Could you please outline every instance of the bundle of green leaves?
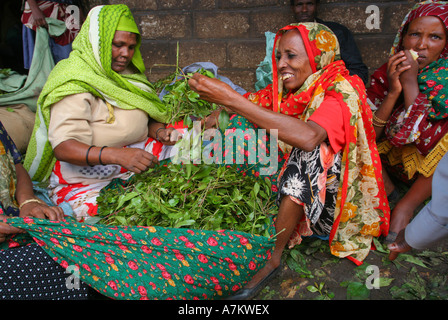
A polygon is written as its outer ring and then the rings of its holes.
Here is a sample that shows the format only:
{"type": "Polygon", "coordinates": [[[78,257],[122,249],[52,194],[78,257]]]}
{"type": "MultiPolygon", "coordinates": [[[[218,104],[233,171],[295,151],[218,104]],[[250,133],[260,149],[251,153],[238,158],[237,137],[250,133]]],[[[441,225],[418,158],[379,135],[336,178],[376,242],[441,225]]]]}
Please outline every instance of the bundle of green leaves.
{"type": "MultiPolygon", "coordinates": [[[[218,109],[217,105],[201,99],[198,93],[192,90],[187,81],[192,77],[193,73],[183,74],[181,70],[178,70],[169,76],[154,83],[154,86],[159,93],[164,89],[166,93],[162,98],[162,100],[171,112],[171,117],[168,123],[173,124],[180,121],[183,121],[184,125],[190,128],[193,126],[193,121],[197,119],[203,119],[208,116],[214,111],[218,109]]],[[[229,116],[226,110],[222,109],[219,116],[219,124],[221,129],[224,130],[228,123],[229,116]]],[[[204,69],[200,69],[196,72],[214,79],[214,73],[204,69]]]]}
{"type": "Polygon", "coordinates": [[[270,236],[273,216],[277,211],[270,181],[248,176],[244,176],[232,166],[177,164],[170,163],[166,165],[160,165],[144,173],[135,175],[131,183],[126,187],[106,190],[98,198],[98,211],[101,218],[100,223],[108,225],[155,226],[178,228],[183,227],[207,230],[235,230],[257,235],[270,236]]]}

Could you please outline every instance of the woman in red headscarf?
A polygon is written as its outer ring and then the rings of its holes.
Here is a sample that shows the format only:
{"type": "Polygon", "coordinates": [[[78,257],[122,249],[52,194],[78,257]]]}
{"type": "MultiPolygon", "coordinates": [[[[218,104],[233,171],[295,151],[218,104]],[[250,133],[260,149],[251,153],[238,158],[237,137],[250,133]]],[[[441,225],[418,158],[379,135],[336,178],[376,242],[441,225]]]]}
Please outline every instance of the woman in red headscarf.
{"type": "Polygon", "coordinates": [[[389,197],[391,208],[396,202],[391,215],[390,232],[387,241],[393,241],[399,231],[405,228],[420,205],[431,196],[431,183],[433,174],[439,162],[448,149],[448,90],[447,86],[448,72],[448,45],[447,41],[448,1],[426,1],[416,5],[406,16],[399,30],[388,61],[374,73],[367,94],[373,110],[373,122],[378,140],[378,149],[383,158],[385,187],[389,197]],[[407,190],[401,200],[399,193],[392,180],[405,183],[407,190]]]}
{"type": "Polygon", "coordinates": [[[273,54],[273,84],[255,93],[248,93],[243,97],[221,82],[196,74],[190,81],[190,86],[204,99],[224,106],[271,133],[277,132],[281,147],[287,145],[292,147],[288,160],[281,172],[278,187],[279,212],[276,218],[276,244],[270,260],[259,266],[260,270],[232,299],[248,299],[254,296],[278,270],[284,246],[299,244],[302,236],[316,235],[329,237],[331,253],[339,257],[346,257],[359,264],[368,255],[373,237],[387,234],[389,210],[382,182],[380,161],[375,142],[375,134],[371,121],[371,111],[366,101],[365,88],[361,79],[356,76],[351,76],[340,57],[337,37],[326,27],[315,22],[286,26],[277,33],[273,54]]]}

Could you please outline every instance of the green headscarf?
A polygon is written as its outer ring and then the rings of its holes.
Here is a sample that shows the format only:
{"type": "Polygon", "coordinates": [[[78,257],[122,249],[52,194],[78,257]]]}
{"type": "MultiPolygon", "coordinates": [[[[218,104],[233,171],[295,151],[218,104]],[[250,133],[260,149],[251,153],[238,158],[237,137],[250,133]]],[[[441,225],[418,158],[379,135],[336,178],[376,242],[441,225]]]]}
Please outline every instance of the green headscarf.
{"type": "Polygon", "coordinates": [[[167,122],[170,116],[167,108],[157,96],[153,87],[144,74],[145,68],[140,51],[141,38],[131,12],[126,5],[112,5],[98,6],[92,9],[72,45],[73,50],[68,58],[59,62],[52,71],[39,97],[35,124],[24,162],[25,167],[34,181],[43,181],[48,179],[55,162],[53,151],[48,139],[48,128],[50,117],[50,107],[67,96],[80,93],[90,93],[122,109],[140,109],[148,113],[151,118],[160,122],[167,122]],[[111,69],[112,55],[112,42],[115,32],[120,29],[133,32],[138,34],[138,40],[131,63],[139,72],[132,74],[119,74],[111,69]]]}

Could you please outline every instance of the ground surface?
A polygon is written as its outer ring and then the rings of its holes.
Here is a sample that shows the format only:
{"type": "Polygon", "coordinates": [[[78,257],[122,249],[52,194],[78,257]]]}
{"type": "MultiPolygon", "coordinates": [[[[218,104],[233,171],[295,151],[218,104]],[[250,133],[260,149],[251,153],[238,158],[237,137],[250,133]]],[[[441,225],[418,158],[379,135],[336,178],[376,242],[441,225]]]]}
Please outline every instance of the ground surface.
{"type": "Polygon", "coordinates": [[[258,295],[255,299],[264,300],[318,300],[322,299],[337,300],[448,300],[448,240],[431,250],[425,251],[418,251],[414,250],[400,256],[393,262],[388,260],[387,248],[380,246],[377,251],[372,251],[361,266],[357,266],[347,259],[339,259],[330,254],[327,241],[307,239],[299,246],[286,253],[280,274],[267,285],[258,295]],[[374,277],[379,274],[379,280],[374,282],[374,277]],[[369,272],[368,268],[374,270],[369,272]]]}

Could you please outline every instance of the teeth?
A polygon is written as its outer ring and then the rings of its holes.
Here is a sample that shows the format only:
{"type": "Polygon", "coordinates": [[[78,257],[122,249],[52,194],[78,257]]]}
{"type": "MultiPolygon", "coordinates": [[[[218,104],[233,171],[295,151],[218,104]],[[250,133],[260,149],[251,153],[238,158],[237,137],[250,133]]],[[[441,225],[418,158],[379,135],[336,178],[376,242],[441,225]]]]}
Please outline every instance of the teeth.
{"type": "Polygon", "coordinates": [[[292,74],[285,74],[281,76],[281,80],[284,81],[292,77],[292,74]]]}

